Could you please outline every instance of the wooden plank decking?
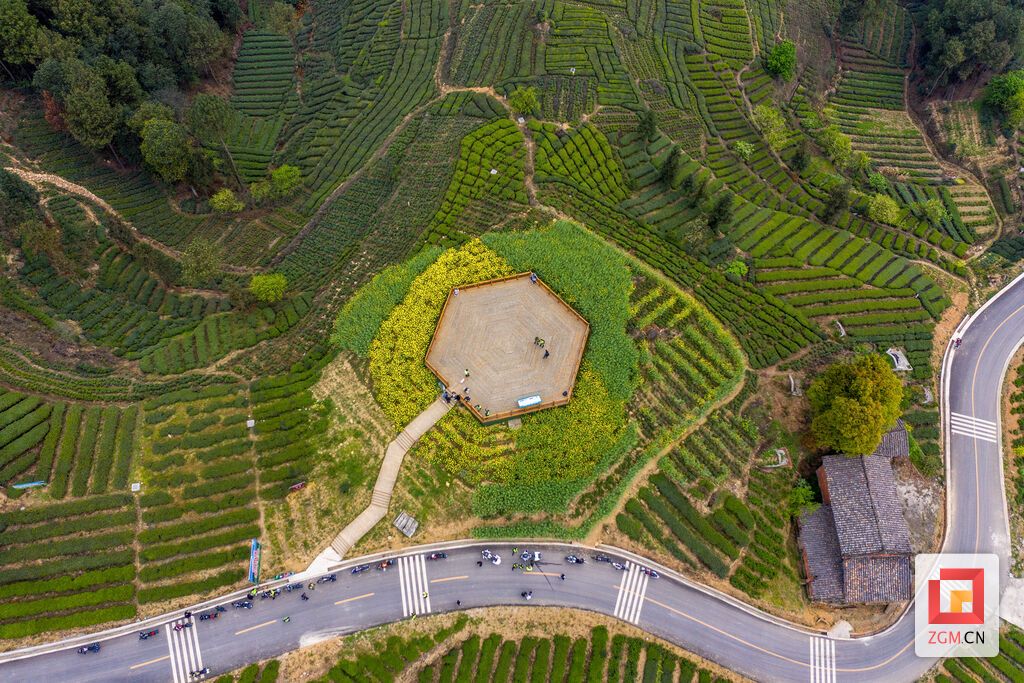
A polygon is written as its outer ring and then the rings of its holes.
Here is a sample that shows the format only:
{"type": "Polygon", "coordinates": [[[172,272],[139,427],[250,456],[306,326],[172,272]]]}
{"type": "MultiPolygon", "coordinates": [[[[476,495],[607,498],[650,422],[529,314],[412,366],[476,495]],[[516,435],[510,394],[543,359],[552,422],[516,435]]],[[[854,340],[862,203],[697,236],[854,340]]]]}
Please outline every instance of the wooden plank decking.
{"type": "Polygon", "coordinates": [[[541,281],[531,282],[529,272],[468,286],[449,294],[426,357],[426,364],[448,388],[462,392],[467,389],[470,397],[467,406],[482,422],[491,422],[567,403],[570,398],[589,330],[589,324],[541,281]],[[535,395],[542,397],[539,404],[524,408],[518,406],[518,399],[535,395]],[[537,336],[545,341],[544,349],[533,343],[537,336]],[[468,368],[470,377],[463,378],[468,368]]]}

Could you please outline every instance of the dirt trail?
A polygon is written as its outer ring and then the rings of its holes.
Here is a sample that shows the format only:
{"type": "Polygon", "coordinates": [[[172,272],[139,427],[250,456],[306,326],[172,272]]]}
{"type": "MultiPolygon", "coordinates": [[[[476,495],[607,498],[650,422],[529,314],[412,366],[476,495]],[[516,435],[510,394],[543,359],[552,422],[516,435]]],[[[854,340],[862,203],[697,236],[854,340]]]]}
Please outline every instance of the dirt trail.
{"type": "MultiPolygon", "coordinates": [[[[4,169],[17,175],[27,182],[38,188],[45,184],[50,184],[72,194],[82,197],[104,209],[108,213],[114,216],[130,229],[135,239],[146,244],[169,257],[180,261],[182,257],[181,252],[141,233],[133,224],[122,216],[108,203],[83,186],[71,182],[60,176],[48,173],[30,171],[14,166],[8,166],[4,169]]],[[[222,265],[222,270],[232,273],[241,274],[260,273],[260,269],[240,266],[222,265]]],[[[203,293],[205,290],[190,290],[196,293],[203,293]]]]}

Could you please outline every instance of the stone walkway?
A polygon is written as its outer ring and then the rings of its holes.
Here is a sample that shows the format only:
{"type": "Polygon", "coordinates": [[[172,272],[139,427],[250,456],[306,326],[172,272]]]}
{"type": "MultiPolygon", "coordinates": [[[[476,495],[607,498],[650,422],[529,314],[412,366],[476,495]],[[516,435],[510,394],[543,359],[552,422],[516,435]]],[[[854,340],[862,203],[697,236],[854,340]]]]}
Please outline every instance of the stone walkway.
{"type": "Polygon", "coordinates": [[[392,494],[404,457],[410,448],[451,409],[453,404],[446,404],[439,397],[425,410],[410,422],[400,434],[388,446],[373,491],[371,501],[367,508],[362,512],[339,533],[331,543],[313,562],[304,574],[314,574],[318,572],[326,571],[326,567],[341,560],[350,549],[372,528],[386,516],[392,494]]]}

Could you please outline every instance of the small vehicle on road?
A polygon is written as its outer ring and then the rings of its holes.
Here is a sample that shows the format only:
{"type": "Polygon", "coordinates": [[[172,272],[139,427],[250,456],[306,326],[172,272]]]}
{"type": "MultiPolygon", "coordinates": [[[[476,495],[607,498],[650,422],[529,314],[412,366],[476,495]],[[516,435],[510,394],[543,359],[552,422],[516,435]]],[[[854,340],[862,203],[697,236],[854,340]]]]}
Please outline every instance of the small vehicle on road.
{"type": "Polygon", "coordinates": [[[186,628],[190,628],[194,625],[190,622],[185,623],[178,623],[173,626],[173,629],[178,632],[179,632],[186,628]]]}
{"type": "Polygon", "coordinates": [[[533,591],[524,591],[521,593],[521,597],[528,601],[532,599],[533,595],[533,591]]]}
{"type": "Polygon", "coordinates": [[[609,563],[613,561],[609,556],[601,554],[597,554],[593,559],[597,562],[609,563]]]}
{"type": "Polygon", "coordinates": [[[655,570],[641,566],[640,570],[641,572],[651,578],[656,579],[660,576],[655,570]]]}
{"type": "Polygon", "coordinates": [[[232,603],[233,607],[237,608],[248,609],[252,609],[253,605],[252,601],[248,600],[240,600],[232,603]]]}
{"type": "Polygon", "coordinates": [[[218,612],[225,612],[227,611],[225,607],[221,605],[219,605],[214,608],[218,612]]]}
{"type": "Polygon", "coordinates": [[[154,637],[158,635],[159,630],[154,628],[149,630],[139,632],[139,640],[146,640],[150,638],[150,637],[154,637]]]}
{"type": "Polygon", "coordinates": [[[351,574],[355,575],[369,570],[372,568],[369,564],[364,564],[351,568],[351,574]]]}
{"type": "Polygon", "coordinates": [[[329,582],[336,582],[337,578],[336,574],[333,573],[328,575],[320,577],[317,581],[317,583],[321,584],[329,582]]]}
{"type": "Polygon", "coordinates": [[[303,587],[301,583],[293,583],[285,586],[283,590],[286,592],[291,592],[295,590],[299,590],[303,587]]]}
{"type": "Polygon", "coordinates": [[[392,559],[386,559],[377,564],[377,570],[382,571],[386,571],[390,567],[394,566],[396,560],[392,559]]]}
{"type": "Polygon", "coordinates": [[[428,560],[442,560],[448,558],[448,554],[444,552],[433,552],[435,553],[430,553],[427,557],[428,560]]]}
{"type": "Polygon", "coordinates": [[[190,672],[190,678],[199,678],[210,673],[210,667],[204,667],[201,669],[195,670],[190,672]]]}
{"type": "Polygon", "coordinates": [[[611,564],[614,569],[621,571],[626,571],[626,566],[618,562],[612,561],[611,564]]]}
{"type": "Polygon", "coordinates": [[[99,652],[101,648],[101,644],[97,642],[78,648],[77,652],[80,654],[87,654],[93,652],[99,652]]]}
{"type": "Polygon", "coordinates": [[[542,558],[541,552],[537,551],[533,551],[525,550],[520,555],[520,559],[524,562],[530,563],[533,562],[540,562],[542,558]]]}
{"type": "Polygon", "coordinates": [[[205,621],[215,619],[219,616],[218,612],[214,611],[215,612],[204,613],[199,615],[199,621],[205,621]]]}
{"type": "Polygon", "coordinates": [[[565,557],[566,562],[570,564],[584,564],[585,562],[584,558],[573,554],[570,554],[565,557]]]}

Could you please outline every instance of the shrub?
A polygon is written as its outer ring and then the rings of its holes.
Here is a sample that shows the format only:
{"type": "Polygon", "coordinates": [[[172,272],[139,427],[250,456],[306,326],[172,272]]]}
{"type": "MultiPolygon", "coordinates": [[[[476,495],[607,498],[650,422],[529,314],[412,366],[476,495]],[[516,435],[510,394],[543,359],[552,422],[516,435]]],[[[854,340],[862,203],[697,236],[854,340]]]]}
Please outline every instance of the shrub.
{"type": "Polygon", "coordinates": [[[771,48],[765,61],[765,70],[769,73],[786,81],[791,80],[795,74],[796,64],[796,48],[794,42],[786,39],[777,43],[771,48]]]}
{"type": "Polygon", "coordinates": [[[249,284],[249,290],[257,300],[264,302],[270,303],[278,301],[282,299],[287,285],[287,279],[285,275],[280,273],[253,275],[249,284]]]}
{"type": "Polygon", "coordinates": [[[896,201],[887,195],[877,193],[872,195],[869,201],[867,212],[869,218],[873,221],[895,226],[899,224],[900,220],[900,209],[896,201]]]}
{"type": "Polygon", "coordinates": [[[242,211],[244,207],[244,203],[237,199],[233,191],[228,188],[223,188],[210,197],[210,207],[215,211],[222,213],[236,213],[242,211]]]}

